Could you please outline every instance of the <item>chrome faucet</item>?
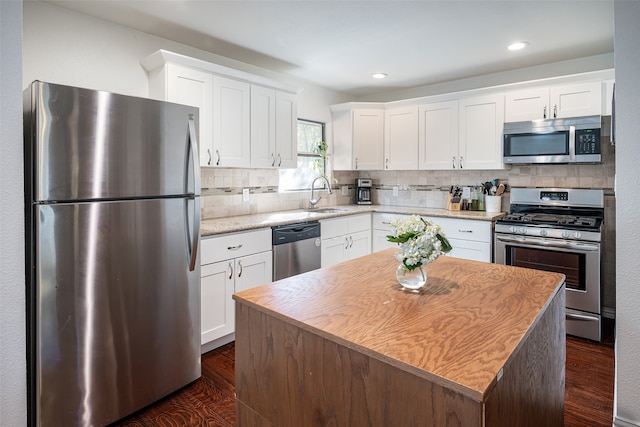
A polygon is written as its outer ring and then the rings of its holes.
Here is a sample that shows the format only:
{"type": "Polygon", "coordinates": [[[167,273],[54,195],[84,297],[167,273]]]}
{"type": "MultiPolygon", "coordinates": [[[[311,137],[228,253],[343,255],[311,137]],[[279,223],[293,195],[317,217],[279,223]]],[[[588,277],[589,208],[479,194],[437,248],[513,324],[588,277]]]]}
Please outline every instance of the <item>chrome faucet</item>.
{"type": "Polygon", "coordinates": [[[315,178],[312,182],[311,187],[311,194],[309,202],[309,209],[315,209],[316,205],[320,201],[322,197],[321,196],[316,199],[314,197],[314,186],[316,182],[316,181],[320,179],[325,181],[327,188],[328,194],[331,194],[332,192],[331,186],[329,181],[325,176],[321,175],[315,178]]]}

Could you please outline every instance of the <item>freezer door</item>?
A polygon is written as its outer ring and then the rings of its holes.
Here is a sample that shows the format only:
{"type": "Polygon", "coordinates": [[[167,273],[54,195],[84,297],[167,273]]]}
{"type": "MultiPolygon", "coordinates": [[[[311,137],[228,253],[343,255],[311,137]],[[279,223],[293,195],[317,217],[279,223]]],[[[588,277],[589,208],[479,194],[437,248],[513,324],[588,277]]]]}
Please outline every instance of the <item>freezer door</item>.
{"type": "Polygon", "coordinates": [[[192,155],[197,149],[196,136],[198,108],[152,100],[40,82],[33,82],[25,97],[26,148],[27,170],[33,174],[33,182],[28,185],[33,201],[57,201],[132,198],[190,194],[199,194],[199,186],[194,183],[194,171],[199,172],[198,157],[192,155]]]}
{"type": "Polygon", "coordinates": [[[200,264],[198,254],[193,252],[194,214],[199,210],[198,199],[170,199],[47,205],[34,205],[34,212],[37,223],[35,242],[34,287],[31,291],[35,302],[35,377],[38,421],[41,426],[88,426],[109,424],[153,402],[198,378],[200,374],[200,264]],[[189,267],[194,256],[198,259],[192,271],[189,267]]]}

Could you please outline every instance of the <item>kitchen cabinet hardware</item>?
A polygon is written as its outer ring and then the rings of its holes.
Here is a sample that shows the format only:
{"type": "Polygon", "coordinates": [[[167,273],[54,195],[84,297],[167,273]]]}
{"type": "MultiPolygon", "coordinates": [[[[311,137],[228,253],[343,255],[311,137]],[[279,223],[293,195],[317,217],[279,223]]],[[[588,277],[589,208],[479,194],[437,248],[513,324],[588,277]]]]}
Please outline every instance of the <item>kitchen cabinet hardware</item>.
{"type": "Polygon", "coordinates": [[[271,165],[272,167],[275,166],[275,157],[273,153],[271,155],[271,165]]]}
{"type": "Polygon", "coordinates": [[[216,150],[217,159],[216,164],[218,166],[219,166],[221,161],[221,157],[219,151],[220,150],[216,150]]]}
{"type": "Polygon", "coordinates": [[[242,276],[243,270],[241,260],[238,260],[237,262],[239,271],[238,272],[238,277],[240,278],[242,276]]]}
{"type": "Polygon", "coordinates": [[[278,154],[278,166],[279,168],[282,164],[282,159],[280,154],[278,154]]]}
{"type": "Polygon", "coordinates": [[[464,157],[462,156],[460,156],[459,164],[459,168],[462,169],[463,169],[464,165],[464,157]]]}
{"type": "Polygon", "coordinates": [[[456,158],[454,155],[452,158],[452,168],[455,169],[456,169],[456,158]]]}
{"type": "Polygon", "coordinates": [[[207,149],[208,158],[207,165],[211,165],[212,157],[210,149],[207,149]]]}
{"type": "Polygon", "coordinates": [[[227,249],[230,250],[238,250],[242,248],[243,246],[243,244],[237,244],[239,245],[232,246],[228,246],[227,249]]]}
{"type": "Polygon", "coordinates": [[[233,267],[233,263],[230,261],[228,265],[229,267],[229,274],[228,278],[231,279],[233,278],[234,271],[233,267]]]}

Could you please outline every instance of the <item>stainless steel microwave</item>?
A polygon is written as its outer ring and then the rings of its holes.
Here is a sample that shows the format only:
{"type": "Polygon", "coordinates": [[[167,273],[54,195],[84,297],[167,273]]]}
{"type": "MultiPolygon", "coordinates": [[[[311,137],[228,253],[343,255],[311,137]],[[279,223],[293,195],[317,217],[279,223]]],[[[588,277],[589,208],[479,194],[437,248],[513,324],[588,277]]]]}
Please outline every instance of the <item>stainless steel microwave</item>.
{"type": "Polygon", "coordinates": [[[538,120],[519,122],[505,123],[503,134],[503,162],[510,164],[520,164],[583,163],[596,163],[601,162],[601,116],[586,116],[573,118],[538,120]]]}

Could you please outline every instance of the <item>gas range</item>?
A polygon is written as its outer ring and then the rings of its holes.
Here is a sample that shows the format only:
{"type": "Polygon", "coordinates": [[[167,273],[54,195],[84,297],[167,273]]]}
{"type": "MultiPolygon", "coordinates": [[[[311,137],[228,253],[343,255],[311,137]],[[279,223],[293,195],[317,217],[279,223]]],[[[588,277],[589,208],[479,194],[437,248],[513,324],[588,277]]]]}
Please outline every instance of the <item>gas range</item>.
{"type": "Polygon", "coordinates": [[[579,189],[524,188],[513,188],[511,191],[510,210],[507,215],[496,221],[496,232],[520,235],[536,236],[560,239],[600,242],[604,208],[603,190],[579,189]]]}
{"type": "Polygon", "coordinates": [[[541,188],[512,188],[510,195],[510,210],[507,215],[496,221],[494,239],[494,261],[499,264],[557,272],[565,274],[566,304],[566,330],[569,334],[599,341],[601,336],[600,278],[601,265],[601,232],[604,210],[604,194],[602,190],[541,188]]]}

